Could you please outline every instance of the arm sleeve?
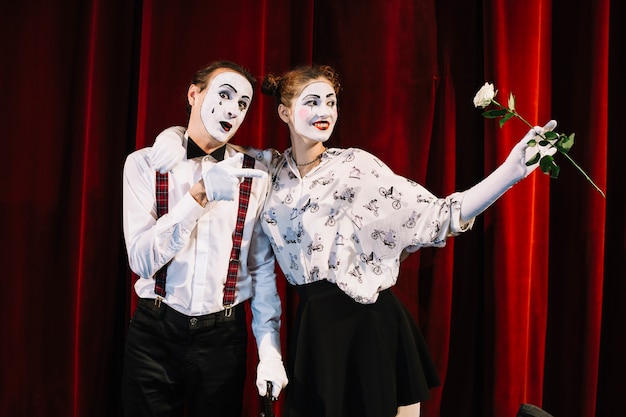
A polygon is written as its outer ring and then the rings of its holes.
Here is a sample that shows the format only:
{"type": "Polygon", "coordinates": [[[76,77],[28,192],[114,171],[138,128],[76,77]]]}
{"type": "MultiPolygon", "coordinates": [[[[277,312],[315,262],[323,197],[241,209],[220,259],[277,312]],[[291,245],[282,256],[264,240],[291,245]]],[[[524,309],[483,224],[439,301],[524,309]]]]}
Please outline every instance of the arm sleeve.
{"type": "MultiPolygon", "coordinates": [[[[263,181],[264,187],[260,195],[261,199],[256,215],[256,219],[251,239],[248,264],[250,273],[252,277],[253,293],[251,300],[252,320],[252,330],[255,337],[261,361],[264,355],[280,355],[281,349],[280,345],[281,303],[277,288],[275,265],[275,257],[268,237],[263,231],[260,218],[270,185],[270,177],[262,178],[253,181],[263,181]]],[[[262,160],[266,168],[270,166],[276,154],[272,149],[262,152],[262,160]]],[[[257,155],[258,162],[261,155],[257,155]]]]}
{"type": "Polygon", "coordinates": [[[171,260],[188,242],[192,231],[198,219],[204,211],[188,193],[173,207],[169,208],[169,212],[157,220],[155,189],[155,171],[148,160],[149,149],[130,154],[125,163],[123,175],[123,229],[130,269],[141,278],[151,278],[157,271],[171,260]]]}
{"type": "Polygon", "coordinates": [[[370,178],[359,196],[359,201],[355,202],[354,207],[370,207],[366,212],[361,209],[363,222],[359,232],[360,243],[365,253],[373,252],[384,258],[398,257],[405,248],[410,252],[414,252],[421,247],[428,246],[440,247],[444,246],[448,237],[457,235],[470,229],[473,224],[473,219],[467,222],[461,220],[460,209],[463,193],[454,193],[445,198],[438,198],[420,184],[396,174],[376,158],[365,153],[363,158],[372,158],[375,162],[366,172],[376,169],[376,175],[370,178]]]}
{"type": "Polygon", "coordinates": [[[281,309],[281,303],[276,284],[275,261],[269,240],[262,230],[261,225],[257,221],[251,242],[249,267],[252,276],[253,294],[251,301],[252,316],[252,329],[259,347],[263,339],[269,340],[265,335],[272,334],[269,338],[272,342],[271,344],[280,352],[279,338],[281,309]]]}
{"type": "Polygon", "coordinates": [[[474,218],[483,212],[516,183],[522,178],[515,175],[504,163],[483,180],[465,192],[461,205],[461,218],[468,220],[474,218]]]}

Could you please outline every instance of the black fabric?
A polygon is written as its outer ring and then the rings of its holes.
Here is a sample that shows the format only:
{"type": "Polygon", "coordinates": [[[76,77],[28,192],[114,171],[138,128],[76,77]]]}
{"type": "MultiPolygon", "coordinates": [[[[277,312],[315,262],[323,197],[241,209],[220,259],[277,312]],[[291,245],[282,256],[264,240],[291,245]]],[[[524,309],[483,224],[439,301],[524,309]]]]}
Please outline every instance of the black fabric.
{"type": "Polygon", "coordinates": [[[159,308],[152,300],[142,300],[138,304],[130,324],[125,347],[122,383],[122,394],[124,415],[129,417],[154,416],[178,416],[195,417],[213,415],[225,417],[241,417],[243,389],[246,372],[247,330],[245,308],[240,305],[235,307],[231,318],[219,313],[196,317],[189,317],[179,313],[162,303],[159,308]]]}
{"type": "Polygon", "coordinates": [[[297,287],[300,295],[296,325],[288,365],[290,381],[286,389],[285,417],[392,417],[396,415],[398,406],[420,402],[429,398],[429,388],[441,384],[421,333],[403,305],[390,290],[381,292],[376,303],[368,305],[358,303],[344,293],[335,285],[324,280],[297,287]]]}
{"type": "MultiPolygon", "coordinates": [[[[207,153],[195,143],[191,137],[188,137],[187,152],[187,159],[191,159],[197,157],[202,157],[207,155],[207,153]]],[[[210,155],[218,161],[224,160],[226,146],[224,145],[212,152],[210,155]]]]}

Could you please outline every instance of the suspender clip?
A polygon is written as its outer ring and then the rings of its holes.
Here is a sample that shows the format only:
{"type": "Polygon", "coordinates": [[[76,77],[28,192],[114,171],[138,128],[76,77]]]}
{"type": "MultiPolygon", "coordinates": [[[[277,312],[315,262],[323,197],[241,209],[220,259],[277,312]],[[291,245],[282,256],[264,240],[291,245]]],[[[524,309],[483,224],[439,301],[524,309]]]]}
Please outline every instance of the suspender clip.
{"type": "Polygon", "coordinates": [[[232,305],[227,305],[225,306],[224,315],[227,319],[228,318],[232,316],[232,305]]]}
{"type": "Polygon", "coordinates": [[[157,308],[160,308],[161,306],[162,298],[161,296],[157,296],[155,299],[154,303],[157,308]]]}

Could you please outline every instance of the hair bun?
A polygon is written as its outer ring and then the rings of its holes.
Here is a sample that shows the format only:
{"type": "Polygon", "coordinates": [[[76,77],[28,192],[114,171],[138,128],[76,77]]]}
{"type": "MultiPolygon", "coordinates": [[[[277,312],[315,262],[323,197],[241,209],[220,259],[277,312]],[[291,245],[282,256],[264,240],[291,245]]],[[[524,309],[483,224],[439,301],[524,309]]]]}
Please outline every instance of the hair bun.
{"type": "Polygon", "coordinates": [[[269,74],[264,77],[261,87],[262,93],[272,96],[277,96],[277,93],[279,85],[279,77],[273,74],[269,74]]]}

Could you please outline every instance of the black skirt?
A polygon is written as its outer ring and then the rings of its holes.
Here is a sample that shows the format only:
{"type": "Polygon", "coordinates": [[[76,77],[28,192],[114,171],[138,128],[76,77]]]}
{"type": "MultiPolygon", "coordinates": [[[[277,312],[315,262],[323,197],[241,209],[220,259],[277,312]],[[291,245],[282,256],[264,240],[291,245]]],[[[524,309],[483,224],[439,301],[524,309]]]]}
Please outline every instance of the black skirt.
{"type": "Polygon", "coordinates": [[[417,326],[406,309],[390,290],[381,291],[375,304],[360,304],[348,296],[335,285],[325,280],[297,287],[300,297],[293,340],[290,346],[288,365],[289,383],[286,388],[285,417],[394,417],[398,407],[423,401],[429,398],[429,388],[440,384],[436,369],[431,359],[425,342],[417,326]]]}

